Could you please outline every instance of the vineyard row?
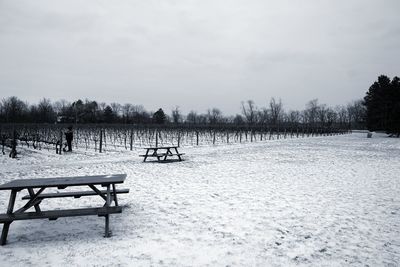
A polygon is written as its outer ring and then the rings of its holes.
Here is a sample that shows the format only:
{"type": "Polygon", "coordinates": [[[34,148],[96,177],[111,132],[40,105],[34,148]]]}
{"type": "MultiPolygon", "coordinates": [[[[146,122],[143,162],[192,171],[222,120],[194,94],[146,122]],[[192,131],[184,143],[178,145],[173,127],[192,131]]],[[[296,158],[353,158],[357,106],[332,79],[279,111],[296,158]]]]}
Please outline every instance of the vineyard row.
{"type": "MultiPolygon", "coordinates": [[[[299,138],[343,134],[348,132],[348,130],[335,128],[309,127],[235,127],[220,128],[200,127],[195,128],[185,127],[158,127],[128,126],[99,126],[77,125],[73,129],[74,134],[73,147],[77,149],[93,150],[97,152],[129,150],[136,148],[151,146],[159,146],[174,145],[183,147],[186,146],[198,146],[234,143],[240,143],[261,141],[285,138],[299,138]]],[[[60,125],[0,125],[0,138],[2,150],[2,155],[6,154],[8,148],[10,157],[16,157],[18,147],[26,147],[34,149],[42,149],[53,150],[58,154],[62,154],[65,146],[65,140],[64,133],[67,127],[60,125]]]]}

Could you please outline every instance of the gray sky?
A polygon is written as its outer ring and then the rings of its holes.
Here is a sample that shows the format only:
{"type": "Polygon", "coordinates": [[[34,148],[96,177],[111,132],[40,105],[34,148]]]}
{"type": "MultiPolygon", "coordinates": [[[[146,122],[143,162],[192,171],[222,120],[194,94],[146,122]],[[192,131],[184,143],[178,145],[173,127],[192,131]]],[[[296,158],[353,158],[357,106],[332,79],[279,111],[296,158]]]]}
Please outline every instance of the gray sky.
{"type": "Polygon", "coordinates": [[[0,98],[14,95],[31,103],[36,103],[42,98],[74,100],[86,98],[100,102],[112,102],[141,104],[151,111],[161,107],[168,111],[178,105],[184,113],[193,110],[204,112],[209,108],[218,107],[226,114],[235,114],[240,112],[241,101],[252,99],[259,106],[266,106],[271,97],[281,98],[286,109],[302,109],[309,100],[317,97],[320,103],[331,105],[346,104],[352,100],[362,98],[373,81],[382,73],[391,77],[400,75],[400,0],[394,0],[213,0],[102,0],[59,0],[0,0],[0,98]]]}

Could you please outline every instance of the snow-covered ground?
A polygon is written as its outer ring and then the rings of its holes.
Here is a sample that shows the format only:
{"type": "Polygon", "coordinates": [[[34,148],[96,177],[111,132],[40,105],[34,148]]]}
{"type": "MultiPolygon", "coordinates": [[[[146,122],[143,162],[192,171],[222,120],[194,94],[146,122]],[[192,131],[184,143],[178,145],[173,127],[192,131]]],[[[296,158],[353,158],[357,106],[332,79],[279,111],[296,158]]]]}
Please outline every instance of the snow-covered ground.
{"type": "MultiPolygon", "coordinates": [[[[128,178],[122,187],[129,188],[131,193],[120,196],[119,201],[124,207],[122,214],[111,215],[112,238],[103,238],[104,219],[96,216],[61,218],[55,221],[39,220],[13,222],[11,226],[7,245],[0,248],[0,266],[59,265],[72,266],[76,265],[167,266],[288,266],[292,265],[333,266],[353,265],[358,266],[400,266],[400,141],[379,134],[367,139],[365,132],[340,136],[274,140],[254,143],[182,148],[186,161],[165,164],[143,163],[138,156],[143,150],[105,153],[101,154],[80,150],[60,156],[51,151],[23,151],[18,160],[0,156],[0,184],[18,178],[27,178],[126,173],[128,178]]],[[[101,205],[102,201],[97,196],[78,199],[49,199],[42,202],[42,210],[61,206],[76,207],[101,205]]],[[[0,191],[0,208],[5,212],[10,192],[0,191]]],[[[25,192],[18,194],[17,204],[21,204],[20,198],[25,192]]]]}

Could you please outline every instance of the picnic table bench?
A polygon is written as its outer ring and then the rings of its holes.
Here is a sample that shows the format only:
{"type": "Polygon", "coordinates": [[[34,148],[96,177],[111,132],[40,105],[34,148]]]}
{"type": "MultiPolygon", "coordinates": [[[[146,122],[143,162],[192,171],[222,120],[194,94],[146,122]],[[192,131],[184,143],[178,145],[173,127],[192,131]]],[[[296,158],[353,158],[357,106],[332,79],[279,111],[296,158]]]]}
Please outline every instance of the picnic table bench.
{"type": "Polygon", "coordinates": [[[44,219],[55,220],[61,217],[96,215],[105,217],[105,237],[110,237],[111,233],[109,227],[109,214],[122,213],[122,208],[118,204],[117,194],[129,193],[129,189],[123,189],[117,190],[115,185],[123,183],[126,178],[126,174],[116,174],[112,175],[102,175],[90,176],[68,177],[29,179],[22,179],[14,180],[6,184],[0,185],[0,190],[11,190],[8,206],[7,213],[0,215],[0,223],[3,223],[3,227],[0,241],[0,245],[5,245],[7,238],[10,225],[13,221],[19,220],[40,219],[44,219]],[[79,198],[83,196],[94,196],[99,195],[105,202],[102,207],[92,207],[88,208],[52,210],[42,211],[40,205],[43,200],[47,198],[59,198],[70,197],[79,198]],[[85,191],[63,192],[41,194],[48,188],[53,188],[64,189],[68,187],[75,187],[77,186],[88,186],[92,191],[85,191]],[[17,193],[25,189],[28,191],[28,195],[22,197],[22,200],[28,200],[22,207],[15,211],[14,209],[17,193]],[[34,206],[35,212],[25,212],[34,206]],[[96,186],[106,187],[106,190],[99,190],[96,186]],[[115,206],[110,206],[113,201],[115,206]]]}
{"type": "Polygon", "coordinates": [[[185,154],[183,153],[179,153],[178,148],[178,146],[167,146],[163,147],[148,147],[143,149],[146,149],[146,153],[143,155],[139,155],[140,157],[144,157],[143,163],[144,162],[146,161],[148,157],[156,157],[158,162],[164,162],[171,161],[170,157],[172,157],[176,156],[178,159],[178,161],[182,161],[182,157],[181,156],[185,154]]]}

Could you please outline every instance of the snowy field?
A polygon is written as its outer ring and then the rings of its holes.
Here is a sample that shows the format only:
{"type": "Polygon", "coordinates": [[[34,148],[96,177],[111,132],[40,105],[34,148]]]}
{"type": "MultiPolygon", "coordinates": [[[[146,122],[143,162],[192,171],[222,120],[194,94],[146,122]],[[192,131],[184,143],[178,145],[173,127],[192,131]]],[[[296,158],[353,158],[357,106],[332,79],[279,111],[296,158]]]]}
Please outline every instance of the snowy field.
{"type": "MultiPolygon", "coordinates": [[[[18,221],[11,225],[7,246],[0,247],[0,266],[102,266],[106,265],[135,266],[363,266],[400,266],[400,140],[377,135],[367,140],[365,132],[339,136],[273,140],[254,143],[182,148],[186,161],[165,164],[143,163],[138,156],[144,149],[100,154],[83,150],[60,156],[51,151],[23,151],[17,160],[0,155],[0,184],[18,178],[29,178],[124,173],[129,176],[121,188],[129,188],[131,193],[120,196],[119,201],[124,207],[122,214],[111,215],[112,238],[103,238],[104,218],[93,216],[62,218],[55,221],[42,220],[18,221]]],[[[42,202],[42,209],[57,208],[64,204],[69,208],[102,205],[99,197],[83,197],[79,199],[47,199],[42,202]]],[[[0,210],[6,211],[10,192],[0,191],[0,210]]],[[[22,192],[17,195],[17,205],[22,203],[19,198],[26,193],[22,192]]]]}

